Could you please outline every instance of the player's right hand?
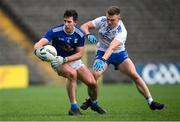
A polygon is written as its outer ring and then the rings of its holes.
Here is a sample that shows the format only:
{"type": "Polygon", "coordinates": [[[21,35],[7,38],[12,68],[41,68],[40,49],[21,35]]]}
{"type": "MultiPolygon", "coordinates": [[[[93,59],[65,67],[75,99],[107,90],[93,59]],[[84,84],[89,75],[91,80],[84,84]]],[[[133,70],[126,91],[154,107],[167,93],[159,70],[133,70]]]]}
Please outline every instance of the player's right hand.
{"type": "Polygon", "coordinates": [[[38,48],[34,50],[34,54],[40,59],[43,61],[46,61],[47,59],[47,58],[44,53],[45,52],[41,52],[42,49],[43,51],[43,47],[39,48],[38,48]]]}
{"type": "Polygon", "coordinates": [[[56,70],[58,69],[59,65],[57,60],[52,60],[51,63],[51,67],[56,70]]]}
{"type": "Polygon", "coordinates": [[[57,56],[56,55],[55,60],[57,60],[58,64],[60,65],[64,63],[65,62],[65,58],[61,56],[57,56]]]}
{"type": "Polygon", "coordinates": [[[106,61],[101,58],[102,59],[96,59],[93,65],[93,70],[97,72],[103,70],[105,70],[106,61]]]}
{"type": "Polygon", "coordinates": [[[55,59],[51,61],[51,67],[56,70],[56,68],[57,70],[59,66],[65,62],[65,58],[64,58],[60,56],[56,56],[56,58],[55,59]]]}
{"type": "Polygon", "coordinates": [[[95,36],[91,34],[87,34],[86,36],[88,41],[93,44],[97,42],[97,40],[95,36]]]}

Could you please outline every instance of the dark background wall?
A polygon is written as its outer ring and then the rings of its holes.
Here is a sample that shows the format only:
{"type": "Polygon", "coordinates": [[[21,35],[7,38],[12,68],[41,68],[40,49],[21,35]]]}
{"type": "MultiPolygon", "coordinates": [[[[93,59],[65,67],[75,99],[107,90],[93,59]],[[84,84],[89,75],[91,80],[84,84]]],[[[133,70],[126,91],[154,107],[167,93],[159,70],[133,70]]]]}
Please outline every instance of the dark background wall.
{"type": "MultiPolygon", "coordinates": [[[[120,6],[121,10],[121,16],[124,23],[126,27],[128,32],[128,36],[126,44],[126,48],[128,51],[130,57],[136,64],[143,63],[141,64],[152,63],[180,63],[180,54],[179,56],[180,48],[179,40],[180,38],[180,0],[110,0],[93,0],[89,1],[83,0],[4,0],[21,19],[32,31],[36,33],[38,37],[42,37],[47,30],[51,27],[56,25],[62,22],[63,14],[65,10],[70,8],[78,10],[80,23],[81,24],[89,20],[105,14],[106,8],[112,5],[120,6]]],[[[116,82],[130,80],[118,72],[112,73],[113,67],[110,65],[110,69],[105,73],[104,78],[106,82],[111,81],[116,82]]],[[[95,54],[92,52],[89,56],[90,57],[95,54]]],[[[89,60],[89,64],[91,65],[93,61],[89,60]]],[[[36,40],[32,40],[35,42],[36,40]]]]}

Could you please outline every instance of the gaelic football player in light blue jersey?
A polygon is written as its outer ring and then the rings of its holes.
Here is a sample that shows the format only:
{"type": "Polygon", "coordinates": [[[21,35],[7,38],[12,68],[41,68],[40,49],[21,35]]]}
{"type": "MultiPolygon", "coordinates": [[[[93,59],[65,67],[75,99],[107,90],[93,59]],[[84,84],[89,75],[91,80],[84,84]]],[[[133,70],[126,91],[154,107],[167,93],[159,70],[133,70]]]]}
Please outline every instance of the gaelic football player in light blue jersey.
{"type": "MultiPolygon", "coordinates": [[[[66,10],[64,14],[64,23],[58,26],[52,28],[48,30],[48,31],[43,38],[38,41],[34,46],[35,50],[35,54],[39,52],[37,50],[42,48],[42,47],[52,41],[52,45],[56,48],[57,52],[57,56],[55,60],[51,61],[51,65],[59,75],[64,77],[68,79],[67,86],[67,90],[71,106],[68,114],[71,115],[80,115],[81,113],[77,104],[76,95],[77,80],[79,80],[85,83],[88,87],[88,93],[92,101],[97,101],[97,84],[92,74],[89,70],[83,63],[81,60],[84,50],[85,35],[83,31],[78,27],[76,23],[78,18],[78,13],[74,10],[66,10]]],[[[106,112],[97,105],[93,107],[95,108],[95,109],[98,113],[101,112],[100,114],[104,114],[106,112]]],[[[40,56],[39,59],[40,57],[43,61],[43,57],[40,56]]]]}
{"type": "MultiPolygon", "coordinates": [[[[121,19],[120,18],[120,8],[116,6],[112,6],[110,7],[109,7],[106,13],[106,16],[102,16],[97,18],[82,25],[82,28],[85,33],[87,37],[87,40],[91,43],[96,43],[97,39],[94,35],[90,34],[89,30],[92,29],[98,29],[98,39],[97,48],[96,59],[93,65],[93,76],[94,74],[96,80],[99,78],[108,67],[109,63],[110,64],[114,65],[115,69],[125,74],[134,80],[136,84],[138,90],[146,99],[151,110],[156,110],[156,109],[160,110],[164,108],[164,104],[159,103],[154,101],[147,86],[143,80],[138,74],[133,63],[129,57],[127,52],[125,49],[125,44],[127,36],[127,31],[121,19]]],[[[90,100],[88,99],[87,101],[82,104],[81,108],[85,110],[89,107],[90,100]]]]}

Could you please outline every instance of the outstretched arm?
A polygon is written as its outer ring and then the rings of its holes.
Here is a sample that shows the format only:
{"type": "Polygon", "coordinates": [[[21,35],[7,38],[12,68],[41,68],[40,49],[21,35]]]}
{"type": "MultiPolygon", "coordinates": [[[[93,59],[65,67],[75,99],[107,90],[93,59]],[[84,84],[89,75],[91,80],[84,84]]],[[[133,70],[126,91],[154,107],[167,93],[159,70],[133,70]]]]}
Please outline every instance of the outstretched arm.
{"type": "Polygon", "coordinates": [[[100,71],[105,69],[105,65],[107,60],[111,55],[115,49],[117,49],[121,42],[120,42],[117,40],[113,40],[110,44],[109,48],[107,49],[105,53],[101,59],[96,59],[93,65],[93,70],[96,71],[100,71]]]}
{"type": "Polygon", "coordinates": [[[85,32],[87,40],[91,43],[93,44],[97,42],[97,41],[96,37],[92,34],[91,35],[89,31],[90,29],[94,29],[94,27],[92,21],[90,21],[86,23],[81,26],[82,30],[85,32]]]}

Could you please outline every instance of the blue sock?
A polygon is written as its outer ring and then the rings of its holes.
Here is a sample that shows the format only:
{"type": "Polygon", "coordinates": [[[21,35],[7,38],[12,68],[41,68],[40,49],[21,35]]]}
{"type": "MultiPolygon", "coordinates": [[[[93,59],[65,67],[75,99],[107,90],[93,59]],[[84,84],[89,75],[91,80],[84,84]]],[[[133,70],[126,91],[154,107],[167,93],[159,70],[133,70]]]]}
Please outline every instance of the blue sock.
{"type": "Polygon", "coordinates": [[[71,109],[74,110],[78,109],[78,107],[77,103],[71,103],[71,109]]]}

